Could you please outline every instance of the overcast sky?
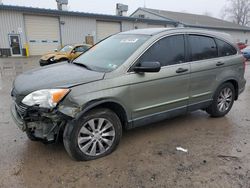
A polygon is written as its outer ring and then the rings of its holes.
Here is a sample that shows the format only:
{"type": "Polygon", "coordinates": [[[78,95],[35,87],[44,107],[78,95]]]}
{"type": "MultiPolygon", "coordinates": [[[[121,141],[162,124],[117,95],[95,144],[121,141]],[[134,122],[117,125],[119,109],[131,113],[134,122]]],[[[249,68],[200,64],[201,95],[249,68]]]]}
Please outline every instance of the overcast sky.
{"type": "MultiPolygon", "coordinates": [[[[198,14],[202,14],[207,12],[211,13],[215,17],[221,17],[221,11],[224,6],[227,2],[227,0],[180,0],[175,1],[173,0],[145,0],[146,8],[164,9],[163,10],[175,11],[193,13],[198,14]]],[[[69,0],[69,10],[76,11],[88,12],[92,13],[115,14],[115,6],[117,2],[122,3],[129,5],[129,15],[139,7],[144,7],[144,0],[69,0]]],[[[1,0],[5,4],[14,5],[27,6],[56,9],[56,0],[1,0]]]]}

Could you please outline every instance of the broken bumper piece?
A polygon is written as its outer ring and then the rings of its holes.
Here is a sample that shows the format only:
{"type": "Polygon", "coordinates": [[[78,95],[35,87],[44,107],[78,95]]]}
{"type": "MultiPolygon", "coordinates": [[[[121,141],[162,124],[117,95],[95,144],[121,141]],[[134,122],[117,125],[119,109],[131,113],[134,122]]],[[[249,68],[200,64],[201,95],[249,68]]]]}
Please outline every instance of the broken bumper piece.
{"type": "Polygon", "coordinates": [[[64,127],[66,123],[70,118],[56,110],[43,109],[38,107],[29,107],[22,105],[17,105],[15,102],[11,107],[11,112],[13,119],[17,125],[21,130],[26,132],[34,138],[45,143],[49,143],[56,142],[58,139],[59,133],[64,127]]]}

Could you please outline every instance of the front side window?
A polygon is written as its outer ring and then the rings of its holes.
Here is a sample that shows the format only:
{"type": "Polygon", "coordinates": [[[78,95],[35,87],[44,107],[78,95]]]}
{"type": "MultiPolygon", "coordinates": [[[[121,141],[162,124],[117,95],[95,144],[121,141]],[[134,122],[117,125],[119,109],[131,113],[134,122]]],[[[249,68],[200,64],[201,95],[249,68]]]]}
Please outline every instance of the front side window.
{"type": "Polygon", "coordinates": [[[184,35],[177,35],[173,36],[170,36],[160,40],[157,42],[144,53],[139,60],[139,63],[144,62],[158,62],[163,66],[172,65],[182,63],[186,62],[185,61],[185,48],[184,35]]]}
{"type": "Polygon", "coordinates": [[[220,57],[229,56],[237,54],[237,50],[231,45],[226,42],[222,41],[223,40],[216,39],[216,42],[218,46],[219,56],[220,57]]]}
{"type": "Polygon", "coordinates": [[[192,61],[196,61],[203,60],[207,59],[216,58],[218,57],[218,53],[217,48],[215,41],[212,37],[203,36],[195,35],[189,35],[189,42],[191,50],[191,57],[192,61]]]}
{"type": "Polygon", "coordinates": [[[124,63],[138,48],[148,40],[151,36],[145,35],[131,35],[119,34],[110,37],[106,39],[99,43],[95,46],[90,49],[85,53],[76,59],[75,60],[74,62],[78,64],[82,64],[88,67],[92,70],[100,72],[110,72],[116,69],[124,63]]]}

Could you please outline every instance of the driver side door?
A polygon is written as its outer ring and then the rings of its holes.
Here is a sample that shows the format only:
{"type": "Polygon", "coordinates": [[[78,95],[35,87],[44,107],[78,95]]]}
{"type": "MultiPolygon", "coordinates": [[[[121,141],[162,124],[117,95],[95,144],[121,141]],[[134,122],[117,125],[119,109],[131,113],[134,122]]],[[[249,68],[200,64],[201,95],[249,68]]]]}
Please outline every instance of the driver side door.
{"type": "Polygon", "coordinates": [[[131,82],[130,89],[130,102],[132,113],[132,117],[134,126],[139,126],[148,123],[165,119],[170,116],[186,112],[188,103],[189,93],[190,62],[189,64],[186,60],[185,37],[181,33],[180,35],[169,36],[158,41],[149,48],[139,59],[136,66],[141,64],[139,62],[150,62],[154,61],[161,63],[161,70],[157,73],[140,73],[130,72],[130,78],[131,82]]]}

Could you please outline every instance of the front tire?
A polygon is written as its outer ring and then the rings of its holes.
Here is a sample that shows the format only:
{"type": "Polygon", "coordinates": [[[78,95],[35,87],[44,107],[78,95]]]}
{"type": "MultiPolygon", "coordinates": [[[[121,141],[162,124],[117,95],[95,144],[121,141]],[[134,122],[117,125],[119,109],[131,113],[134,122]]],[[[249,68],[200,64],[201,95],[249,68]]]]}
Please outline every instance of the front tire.
{"type": "Polygon", "coordinates": [[[121,122],[118,116],[112,111],[108,109],[96,109],[82,115],[79,119],[75,120],[74,123],[67,125],[64,132],[64,140],[63,138],[65,148],[69,155],[74,159],[78,161],[85,161],[97,159],[108,155],[114,151],[119,143],[122,136],[122,127],[121,122]]]}
{"type": "Polygon", "coordinates": [[[211,105],[206,109],[207,113],[211,115],[213,117],[222,117],[229,113],[234,103],[235,97],[235,90],[234,86],[230,83],[229,82],[223,84],[217,89],[213,98],[213,101],[211,105]]]}

